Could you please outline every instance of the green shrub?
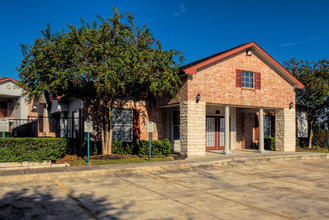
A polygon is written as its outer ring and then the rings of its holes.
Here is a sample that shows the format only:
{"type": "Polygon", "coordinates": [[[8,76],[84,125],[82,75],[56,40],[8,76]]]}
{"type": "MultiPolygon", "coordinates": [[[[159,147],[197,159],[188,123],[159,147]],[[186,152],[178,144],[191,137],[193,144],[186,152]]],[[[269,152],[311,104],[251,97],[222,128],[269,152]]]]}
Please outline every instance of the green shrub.
{"type": "MultiPolygon", "coordinates": [[[[82,141],[77,139],[68,139],[68,147],[66,153],[71,155],[86,156],[87,154],[87,149],[88,147],[87,140],[82,141]]],[[[97,155],[101,154],[102,150],[101,142],[94,141],[90,141],[90,155],[97,155]]]]}
{"type": "Polygon", "coordinates": [[[275,150],[275,144],[276,146],[275,137],[265,137],[264,140],[264,146],[265,150],[275,150]]]}
{"type": "MultiPolygon", "coordinates": [[[[147,155],[149,152],[149,142],[147,141],[141,141],[125,142],[119,141],[117,142],[113,142],[112,145],[112,153],[117,154],[126,154],[143,155],[147,155]]],[[[165,139],[166,140],[160,140],[152,141],[151,144],[151,154],[154,155],[169,155],[171,152],[171,144],[169,140],[165,139]]]]}
{"type": "Polygon", "coordinates": [[[6,138],[4,139],[0,139],[0,162],[7,162],[38,161],[40,162],[44,160],[49,161],[49,160],[54,161],[63,157],[67,151],[68,145],[68,140],[65,138],[6,138]]]}
{"type": "Polygon", "coordinates": [[[302,137],[296,137],[296,147],[297,149],[306,148],[308,147],[308,138],[302,137]]]}
{"type": "Polygon", "coordinates": [[[314,131],[314,134],[312,142],[313,146],[313,148],[323,148],[327,147],[327,142],[326,133],[325,129],[322,129],[318,128],[318,129],[314,131]]]}

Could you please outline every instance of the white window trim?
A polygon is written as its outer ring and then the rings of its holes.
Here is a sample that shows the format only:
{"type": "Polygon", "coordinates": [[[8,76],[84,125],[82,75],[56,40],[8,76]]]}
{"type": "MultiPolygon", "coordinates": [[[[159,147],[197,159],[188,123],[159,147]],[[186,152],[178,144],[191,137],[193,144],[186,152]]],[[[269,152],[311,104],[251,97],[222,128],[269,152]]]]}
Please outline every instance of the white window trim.
{"type": "MultiPolygon", "coordinates": [[[[246,88],[255,89],[255,72],[250,71],[246,71],[242,70],[242,74],[241,78],[242,82],[242,88],[246,88]],[[251,84],[248,82],[244,82],[244,73],[248,73],[246,72],[251,73],[252,73],[252,77],[253,81],[252,87],[246,86],[245,87],[244,83],[251,84]]],[[[248,78],[250,78],[249,76],[248,78]]]]}

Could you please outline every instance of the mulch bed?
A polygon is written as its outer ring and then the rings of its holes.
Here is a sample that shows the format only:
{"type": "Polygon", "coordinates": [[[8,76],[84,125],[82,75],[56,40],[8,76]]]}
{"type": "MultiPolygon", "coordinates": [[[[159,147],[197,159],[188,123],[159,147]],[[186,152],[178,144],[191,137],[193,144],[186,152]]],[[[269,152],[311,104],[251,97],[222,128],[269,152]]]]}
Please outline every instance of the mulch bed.
{"type": "MultiPolygon", "coordinates": [[[[131,154],[125,155],[114,154],[110,154],[108,155],[98,155],[90,156],[90,159],[99,160],[120,160],[128,158],[133,158],[138,157],[148,159],[148,155],[129,155],[131,154]]],[[[65,157],[60,159],[56,160],[56,163],[70,163],[78,160],[78,156],[76,155],[66,155],[65,157]]],[[[166,157],[175,159],[173,160],[184,160],[186,157],[182,155],[177,154],[173,154],[169,156],[166,157]]],[[[161,158],[165,157],[167,156],[158,155],[152,155],[152,158],[161,158]]]]}

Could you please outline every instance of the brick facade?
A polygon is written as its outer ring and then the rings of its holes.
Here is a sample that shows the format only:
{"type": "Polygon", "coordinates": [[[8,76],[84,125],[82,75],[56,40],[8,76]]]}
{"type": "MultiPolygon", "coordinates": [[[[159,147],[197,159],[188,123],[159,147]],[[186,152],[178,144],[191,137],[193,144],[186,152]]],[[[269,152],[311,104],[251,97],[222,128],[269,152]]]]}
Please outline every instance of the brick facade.
{"type": "MultiPolygon", "coordinates": [[[[230,113],[229,119],[230,123],[229,144],[231,149],[251,148],[258,135],[258,131],[255,127],[255,117],[261,107],[265,112],[270,111],[275,112],[275,131],[277,139],[277,150],[286,151],[295,151],[295,88],[303,86],[291,76],[280,66],[252,42],[250,48],[257,49],[253,55],[248,56],[245,49],[240,50],[234,49],[234,53],[203,65],[195,67],[195,72],[183,72],[187,69],[193,69],[196,64],[192,63],[181,69],[180,79],[182,83],[178,94],[173,99],[165,98],[160,98],[135,102],[129,102],[122,108],[134,109],[134,122],[139,124],[134,127],[134,134],[139,134],[139,140],[148,140],[149,136],[146,130],[146,125],[149,120],[155,122],[155,129],[151,136],[153,140],[169,138],[173,145],[172,150],[180,150],[181,154],[189,156],[196,155],[205,155],[206,150],[206,116],[213,116],[224,117],[224,107],[229,105],[230,113]],[[237,80],[237,73],[242,70],[253,72],[255,77],[255,89],[241,87],[237,80]],[[180,110],[180,138],[173,138],[172,110],[180,110]],[[196,102],[196,96],[200,93],[200,101],[196,102]],[[294,105],[289,109],[291,101],[294,105]]],[[[203,58],[200,62],[205,62],[203,58]]]]}
{"type": "MultiPolygon", "coordinates": [[[[235,135],[231,140],[230,146],[234,149],[251,148],[258,136],[259,131],[256,126],[255,118],[260,107],[268,111],[275,111],[279,118],[275,120],[275,125],[278,141],[277,150],[288,151],[295,151],[295,136],[293,131],[295,131],[295,124],[290,122],[295,121],[295,87],[303,87],[295,78],[286,79],[291,76],[284,75],[283,68],[274,62],[270,63],[259,53],[255,53],[251,56],[247,56],[244,49],[222,59],[198,67],[195,72],[181,77],[182,83],[181,90],[174,99],[170,100],[168,104],[180,103],[181,109],[181,152],[186,155],[203,155],[205,152],[205,135],[205,118],[208,113],[204,115],[195,113],[195,102],[197,93],[201,95],[200,103],[205,103],[205,109],[208,109],[210,105],[219,108],[229,105],[231,110],[236,108],[236,117],[234,122],[235,130],[229,133],[235,135]],[[237,70],[241,70],[253,72],[261,80],[257,84],[257,89],[237,87],[237,70]],[[253,112],[244,111],[247,109],[254,109],[253,112]],[[288,109],[291,102],[293,103],[292,109],[288,109]],[[291,83],[295,79],[294,86],[291,83]],[[196,126],[199,122],[201,126],[196,126]],[[203,146],[197,147],[198,144],[203,146]]],[[[193,65],[189,65],[184,69],[194,68],[193,65]]]]}
{"type": "MultiPolygon", "coordinates": [[[[254,107],[279,108],[288,108],[290,102],[295,103],[295,94],[293,86],[277,73],[274,69],[270,67],[256,55],[248,56],[243,50],[237,54],[228,58],[207,66],[199,70],[186,84],[188,86],[187,93],[188,100],[195,100],[195,95],[200,94],[203,102],[210,103],[226,104],[230,105],[254,107]],[[261,89],[259,90],[246,88],[236,87],[236,71],[237,69],[255,72],[259,72],[261,75],[261,89]]],[[[182,89],[178,96],[185,96],[185,90],[182,89]]]]}

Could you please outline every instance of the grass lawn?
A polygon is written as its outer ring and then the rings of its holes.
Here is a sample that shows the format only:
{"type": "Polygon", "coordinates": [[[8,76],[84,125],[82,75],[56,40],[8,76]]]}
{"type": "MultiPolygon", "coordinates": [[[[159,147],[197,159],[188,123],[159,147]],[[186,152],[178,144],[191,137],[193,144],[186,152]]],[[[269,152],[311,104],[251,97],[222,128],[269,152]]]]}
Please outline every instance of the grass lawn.
{"type": "Polygon", "coordinates": [[[300,148],[302,149],[297,149],[297,152],[312,152],[325,153],[329,153],[328,148],[315,148],[317,149],[310,148],[312,149],[306,148],[300,148]]]}
{"type": "MultiPolygon", "coordinates": [[[[151,160],[151,161],[148,160],[148,155],[120,155],[112,154],[110,155],[99,155],[91,156],[90,159],[90,164],[93,165],[117,164],[128,163],[140,163],[147,162],[164,161],[170,161],[175,159],[172,155],[164,156],[152,155],[151,160]]],[[[70,164],[70,166],[75,166],[88,165],[87,161],[87,157],[79,157],[76,155],[66,155],[65,157],[56,161],[56,163],[63,163],[65,162],[70,164]]]]}

